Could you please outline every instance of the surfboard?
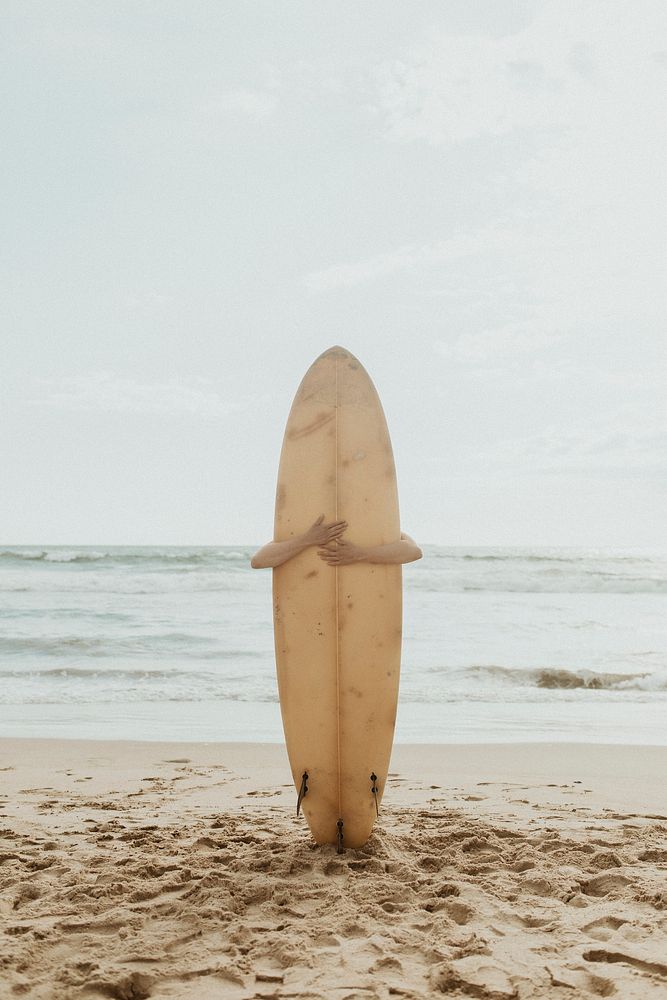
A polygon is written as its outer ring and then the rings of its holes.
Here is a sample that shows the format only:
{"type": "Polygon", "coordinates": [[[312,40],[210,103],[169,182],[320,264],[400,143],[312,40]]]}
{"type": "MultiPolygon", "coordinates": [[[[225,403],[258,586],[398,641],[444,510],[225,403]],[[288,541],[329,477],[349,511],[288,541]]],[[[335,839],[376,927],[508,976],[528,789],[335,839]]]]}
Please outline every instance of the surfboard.
{"type": "MultiPolygon", "coordinates": [[[[329,566],[312,546],[273,570],[274,634],[280,708],[289,760],[300,806],[317,844],[335,843],[339,850],[364,846],[372,831],[386,784],[397,710],[402,630],[402,566],[360,563],[339,567],[329,566]]],[[[344,538],[361,545],[380,545],[400,540],[398,493],[392,447],[382,405],[368,373],[350,352],[336,345],[319,356],[307,371],[294,398],[286,426],[280,458],[275,507],[274,540],[279,541],[303,534],[322,513],[326,523],[344,518],[349,523],[344,538]]]]}

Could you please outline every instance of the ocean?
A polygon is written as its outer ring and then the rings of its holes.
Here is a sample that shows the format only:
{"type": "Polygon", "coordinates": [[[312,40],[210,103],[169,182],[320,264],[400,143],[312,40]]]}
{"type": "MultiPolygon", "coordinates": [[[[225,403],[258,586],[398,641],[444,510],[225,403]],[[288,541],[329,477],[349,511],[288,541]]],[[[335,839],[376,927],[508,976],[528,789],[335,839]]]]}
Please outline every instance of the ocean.
{"type": "MultiPolygon", "coordinates": [[[[0,736],[218,741],[282,741],[273,654],[271,572],[252,570],[248,563],[254,547],[132,547],[0,546],[0,736]]],[[[667,745],[667,553],[533,548],[461,548],[424,545],[424,559],[404,567],[404,635],[397,742],[467,742],[564,741],[667,745]]]]}

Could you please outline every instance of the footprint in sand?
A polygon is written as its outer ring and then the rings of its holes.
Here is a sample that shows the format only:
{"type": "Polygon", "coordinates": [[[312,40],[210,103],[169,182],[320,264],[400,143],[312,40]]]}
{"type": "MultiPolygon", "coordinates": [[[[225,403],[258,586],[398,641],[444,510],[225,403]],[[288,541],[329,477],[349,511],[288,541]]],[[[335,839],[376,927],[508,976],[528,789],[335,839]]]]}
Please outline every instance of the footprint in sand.
{"type": "Polygon", "coordinates": [[[529,870],[535,868],[535,862],[528,860],[521,860],[509,866],[510,870],[519,874],[529,870]]]}
{"type": "Polygon", "coordinates": [[[590,859],[590,867],[597,869],[606,869],[619,868],[623,866],[623,862],[616,852],[608,851],[597,851],[590,859]]]}
{"type": "Polygon", "coordinates": [[[444,906],[445,911],[456,924],[463,926],[470,922],[474,916],[474,910],[469,906],[463,902],[452,900],[448,900],[444,906]]]}
{"type": "Polygon", "coordinates": [[[605,916],[589,923],[581,927],[581,931],[596,940],[601,941],[608,941],[620,927],[628,922],[628,920],[611,916],[605,916]]]}
{"type": "Polygon", "coordinates": [[[589,994],[602,997],[614,996],[617,992],[615,986],[611,980],[592,974],[581,968],[574,969],[567,967],[557,970],[545,965],[546,971],[550,978],[551,985],[558,987],[564,987],[577,992],[569,995],[582,996],[589,994]]]}
{"type": "Polygon", "coordinates": [[[656,974],[662,977],[667,977],[667,965],[662,963],[649,961],[632,956],[622,952],[603,950],[605,949],[593,949],[583,953],[582,958],[587,961],[593,962],[620,963],[628,965],[643,972],[656,974]]]}
{"type": "Polygon", "coordinates": [[[100,994],[108,997],[127,998],[134,1000],[143,1000],[151,995],[154,980],[151,976],[137,972],[116,976],[112,979],[91,979],[86,982],[86,988],[94,990],[100,994]]]}
{"type": "Polygon", "coordinates": [[[610,896],[615,897],[621,895],[622,891],[632,880],[625,876],[618,874],[604,874],[592,878],[580,883],[582,892],[589,896],[598,897],[610,896]]]}
{"type": "Polygon", "coordinates": [[[558,925],[556,920],[552,917],[544,917],[529,913],[524,915],[518,915],[515,917],[510,917],[511,920],[520,924],[520,925],[529,929],[542,929],[551,925],[552,930],[558,925]]]}
{"type": "Polygon", "coordinates": [[[387,956],[377,960],[368,969],[369,973],[374,974],[380,973],[381,975],[393,972],[401,973],[403,966],[399,960],[391,956],[387,956]]]}
{"type": "Polygon", "coordinates": [[[642,852],[638,855],[638,860],[646,862],[654,862],[663,863],[667,862],[667,850],[655,849],[649,849],[642,852]]]}
{"type": "Polygon", "coordinates": [[[475,853],[482,852],[498,854],[498,848],[496,845],[482,837],[474,836],[465,839],[460,843],[461,851],[465,853],[475,853]]]}
{"type": "Polygon", "coordinates": [[[547,897],[551,896],[558,897],[558,892],[556,888],[548,879],[542,878],[524,879],[520,884],[522,890],[531,894],[543,897],[547,897]]]}

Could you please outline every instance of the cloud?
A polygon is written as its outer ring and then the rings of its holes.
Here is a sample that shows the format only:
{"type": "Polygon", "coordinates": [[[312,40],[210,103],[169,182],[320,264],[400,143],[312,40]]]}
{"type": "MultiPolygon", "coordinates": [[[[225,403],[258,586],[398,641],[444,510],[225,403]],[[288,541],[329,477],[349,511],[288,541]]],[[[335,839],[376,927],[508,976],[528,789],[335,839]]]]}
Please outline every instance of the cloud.
{"type": "MultiPolygon", "coordinates": [[[[611,18],[608,5],[597,0],[584,4],[567,0],[546,0],[531,7],[532,19],[519,30],[502,36],[454,35],[440,31],[377,65],[375,76],[376,119],[382,137],[392,144],[433,147],[427,162],[442,160],[444,170],[469,168],[472,189],[480,192],[479,211],[469,209],[469,217],[504,226],[508,250],[475,258],[429,293],[445,296],[449,322],[464,330],[527,322],[535,329],[585,330],[588,335],[631,336],[646,343],[660,336],[667,302],[664,278],[664,234],[667,218],[662,188],[667,149],[667,74],[655,40],[667,26],[667,6],[656,0],[646,0],[639,19],[633,7],[616,4],[611,18]]],[[[384,260],[392,275],[401,272],[399,261],[384,260]]],[[[336,273],[324,271],[314,281],[325,285],[336,273]]]]}
{"type": "Polygon", "coordinates": [[[505,362],[509,359],[514,358],[522,363],[526,355],[531,355],[551,347],[562,340],[561,334],[514,324],[509,324],[500,328],[463,333],[451,340],[442,339],[436,342],[435,349],[438,354],[447,359],[468,365],[477,365],[498,360],[505,362]]]}
{"type": "Polygon", "coordinates": [[[539,473],[582,473],[602,475],[617,474],[623,476],[640,475],[658,479],[667,478],[667,432],[662,424],[650,422],[633,422],[622,414],[615,414],[596,424],[565,428],[561,425],[549,427],[539,434],[505,440],[496,444],[489,452],[479,456],[484,464],[539,473]]]}
{"type": "Polygon", "coordinates": [[[459,143],[483,135],[498,136],[521,130],[575,130],[584,122],[593,123],[601,111],[605,120],[618,112],[618,105],[608,103],[612,93],[624,110],[643,93],[651,107],[657,98],[659,63],[653,39],[665,19],[664,5],[658,0],[646,0],[639,19],[634,8],[614,6],[614,16],[610,18],[608,5],[599,1],[582,4],[568,0],[549,0],[535,7],[533,20],[519,32],[498,37],[436,33],[425,43],[411,47],[401,58],[382,62],[375,69],[376,106],[383,116],[385,136],[396,141],[424,140],[430,144],[459,143]]]}
{"type": "Polygon", "coordinates": [[[420,274],[432,268],[482,253],[507,249],[511,243],[516,241],[516,236],[501,228],[485,228],[467,233],[463,233],[444,240],[419,245],[411,244],[356,261],[336,264],[308,273],[303,279],[305,285],[312,292],[325,292],[345,287],[352,287],[399,274],[420,274]]]}
{"type": "Polygon", "coordinates": [[[206,417],[221,417],[242,409],[250,403],[259,401],[257,396],[246,396],[240,399],[231,400],[207,386],[205,380],[198,380],[198,384],[192,385],[173,379],[162,382],[144,382],[108,372],[94,372],[60,379],[38,379],[44,393],[41,397],[30,400],[31,405],[48,406],[67,410],[171,415],[188,414],[206,417]]]}

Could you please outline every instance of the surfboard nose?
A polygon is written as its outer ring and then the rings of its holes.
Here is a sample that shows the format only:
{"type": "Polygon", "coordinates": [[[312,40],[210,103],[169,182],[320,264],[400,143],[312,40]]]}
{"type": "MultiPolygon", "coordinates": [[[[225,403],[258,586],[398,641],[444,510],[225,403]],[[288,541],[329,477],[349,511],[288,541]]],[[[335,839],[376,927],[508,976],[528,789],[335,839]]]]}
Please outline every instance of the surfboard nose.
{"type": "Polygon", "coordinates": [[[339,345],[334,345],[318,356],[311,367],[313,368],[318,365],[330,365],[334,363],[338,365],[344,363],[354,370],[363,370],[363,367],[356,356],[349,350],[339,345]]]}
{"type": "Polygon", "coordinates": [[[334,358],[345,359],[352,356],[348,350],[339,345],[334,345],[322,353],[316,360],[317,361],[325,359],[334,358]]]}

